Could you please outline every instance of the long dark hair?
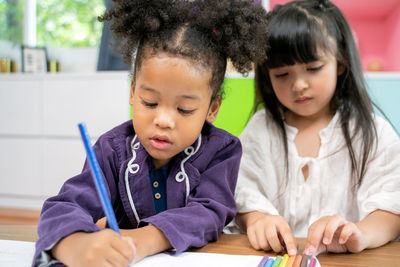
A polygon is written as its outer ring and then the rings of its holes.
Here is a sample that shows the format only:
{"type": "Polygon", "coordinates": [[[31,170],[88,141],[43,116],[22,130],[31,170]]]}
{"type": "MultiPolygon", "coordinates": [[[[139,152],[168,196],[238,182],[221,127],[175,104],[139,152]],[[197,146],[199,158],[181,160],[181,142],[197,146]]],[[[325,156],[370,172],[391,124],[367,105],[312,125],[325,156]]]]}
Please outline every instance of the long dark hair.
{"type": "Polygon", "coordinates": [[[318,48],[335,55],[339,65],[345,70],[339,75],[334,95],[331,101],[331,110],[339,112],[341,127],[350,156],[352,172],[356,184],[360,185],[366,171],[369,155],[377,136],[373,116],[373,105],[367,92],[358,52],[351,29],[341,11],[331,1],[304,0],[306,1],[295,1],[282,5],[278,5],[269,13],[268,38],[270,48],[267,54],[267,60],[256,66],[255,79],[258,97],[280,130],[283,141],[286,158],[286,167],[288,171],[288,151],[287,136],[282,115],[286,109],[278,100],[273,90],[268,71],[269,69],[288,65],[308,63],[319,59],[318,48]],[[360,135],[362,140],[361,159],[355,153],[352,141],[360,135]],[[350,129],[350,120],[354,120],[355,126],[350,129]]]}
{"type": "Polygon", "coordinates": [[[214,97],[221,92],[228,58],[240,73],[247,74],[252,68],[252,63],[265,59],[267,48],[266,34],[267,20],[266,12],[259,3],[249,0],[198,0],[192,1],[186,0],[114,0],[114,6],[105,12],[99,21],[110,21],[110,28],[116,38],[119,51],[124,55],[124,61],[129,64],[134,63],[133,77],[140,70],[143,59],[150,57],[158,53],[166,53],[170,55],[182,57],[190,59],[204,67],[211,69],[212,76],[210,82],[214,97]],[[132,57],[135,51],[137,56],[132,57]]]}

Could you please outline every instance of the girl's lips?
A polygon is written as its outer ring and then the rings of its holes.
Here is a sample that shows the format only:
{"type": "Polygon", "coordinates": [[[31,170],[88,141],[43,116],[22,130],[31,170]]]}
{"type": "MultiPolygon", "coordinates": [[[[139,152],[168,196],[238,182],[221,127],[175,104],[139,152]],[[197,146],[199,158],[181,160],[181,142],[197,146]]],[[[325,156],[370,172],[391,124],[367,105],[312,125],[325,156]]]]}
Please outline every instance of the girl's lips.
{"type": "Polygon", "coordinates": [[[308,97],[300,97],[302,98],[298,98],[294,101],[299,104],[303,104],[308,102],[312,99],[308,97]]]}
{"type": "Polygon", "coordinates": [[[150,140],[150,144],[155,148],[161,150],[168,149],[172,144],[168,139],[164,138],[151,138],[150,140]]]}

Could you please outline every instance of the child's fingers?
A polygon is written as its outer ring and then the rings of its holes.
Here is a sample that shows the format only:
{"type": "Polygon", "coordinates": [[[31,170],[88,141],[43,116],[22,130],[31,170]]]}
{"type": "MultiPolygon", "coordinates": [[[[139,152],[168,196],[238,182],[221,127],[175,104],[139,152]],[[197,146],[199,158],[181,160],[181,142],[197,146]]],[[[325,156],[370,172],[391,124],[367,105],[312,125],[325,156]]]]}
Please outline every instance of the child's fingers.
{"type": "Polygon", "coordinates": [[[111,267],[112,266],[127,266],[130,262],[129,260],[122,255],[113,247],[113,249],[111,249],[107,252],[106,259],[107,263],[109,263],[111,267]]]}
{"type": "Polygon", "coordinates": [[[247,233],[250,244],[257,250],[269,250],[272,248],[270,247],[265,234],[265,229],[263,228],[256,228],[252,227],[254,228],[248,229],[248,233],[247,233]]]}
{"type": "Polygon", "coordinates": [[[258,243],[256,231],[253,229],[247,229],[247,236],[249,241],[251,245],[254,249],[259,250],[261,249],[258,243]]]}
{"type": "Polygon", "coordinates": [[[295,238],[292,233],[290,228],[288,224],[286,222],[279,225],[279,232],[281,236],[286,247],[287,253],[291,256],[295,255],[297,254],[297,250],[295,238]]]}
{"type": "Polygon", "coordinates": [[[124,266],[128,265],[132,261],[134,254],[134,249],[132,241],[129,237],[122,237],[118,235],[116,239],[112,240],[111,245],[113,249],[113,253],[109,255],[109,261],[116,266],[124,266]]]}
{"type": "Polygon", "coordinates": [[[133,241],[131,237],[123,236],[122,235],[122,239],[123,239],[128,242],[129,247],[130,245],[131,250],[129,250],[123,253],[128,253],[125,255],[127,255],[131,264],[133,265],[136,252],[136,246],[133,241]]]}
{"type": "Polygon", "coordinates": [[[268,241],[265,233],[265,229],[264,229],[257,234],[257,238],[258,244],[260,248],[261,249],[266,251],[271,250],[271,247],[268,241]]]}
{"type": "Polygon", "coordinates": [[[329,245],[332,241],[334,235],[338,228],[346,223],[346,219],[345,221],[344,218],[338,215],[333,215],[335,216],[331,216],[327,223],[323,236],[323,237],[322,243],[325,245],[329,245]]]}
{"type": "Polygon", "coordinates": [[[338,242],[342,245],[346,243],[352,234],[357,230],[358,230],[355,224],[351,223],[346,223],[343,228],[340,234],[338,242]]]}
{"type": "Polygon", "coordinates": [[[304,253],[307,255],[312,255],[316,253],[321,242],[326,226],[326,220],[317,220],[319,221],[313,223],[310,227],[308,231],[308,234],[307,243],[305,247],[304,253]]]}
{"type": "Polygon", "coordinates": [[[275,227],[270,227],[266,232],[266,237],[271,248],[274,252],[280,252],[284,249],[283,248],[279,239],[278,234],[275,227]]]}

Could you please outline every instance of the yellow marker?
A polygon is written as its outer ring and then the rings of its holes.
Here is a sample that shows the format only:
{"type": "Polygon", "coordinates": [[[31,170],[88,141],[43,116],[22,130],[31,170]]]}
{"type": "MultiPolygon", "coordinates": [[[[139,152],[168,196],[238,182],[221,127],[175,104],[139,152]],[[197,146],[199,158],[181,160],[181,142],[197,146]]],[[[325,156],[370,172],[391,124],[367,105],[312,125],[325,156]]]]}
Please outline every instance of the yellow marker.
{"type": "Polygon", "coordinates": [[[287,254],[286,253],[283,257],[283,258],[279,266],[280,267],[285,267],[287,264],[289,259],[289,255],[287,254]]]}

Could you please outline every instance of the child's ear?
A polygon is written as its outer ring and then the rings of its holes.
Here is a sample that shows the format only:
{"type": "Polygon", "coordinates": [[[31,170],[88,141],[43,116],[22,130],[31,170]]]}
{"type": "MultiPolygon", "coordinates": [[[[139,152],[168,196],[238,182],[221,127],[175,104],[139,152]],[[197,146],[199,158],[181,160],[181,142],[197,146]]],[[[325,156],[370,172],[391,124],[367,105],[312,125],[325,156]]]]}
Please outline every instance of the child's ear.
{"type": "Polygon", "coordinates": [[[129,99],[129,103],[132,107],[133,105],[134,100],[133,102],[135,87],[135,83],[133,79],[132,78],[131,84],[130,95],[129,99]]]}
{"type": "Polygon", "coordinates": [[[338,62],[337,69],[337,76],[339,76],[343,74],[345,70],[345,65],[342,63],[338,62]]]}
{"type": "Polygon", "coordinates": [[[220,108],[221,104],[222,101],[221,96],[217,96],[212,102],[209,108],[208,113],[206,118],[206,122],[207,121],[211,123],[214,122],[216,118],[220,108]]]}

